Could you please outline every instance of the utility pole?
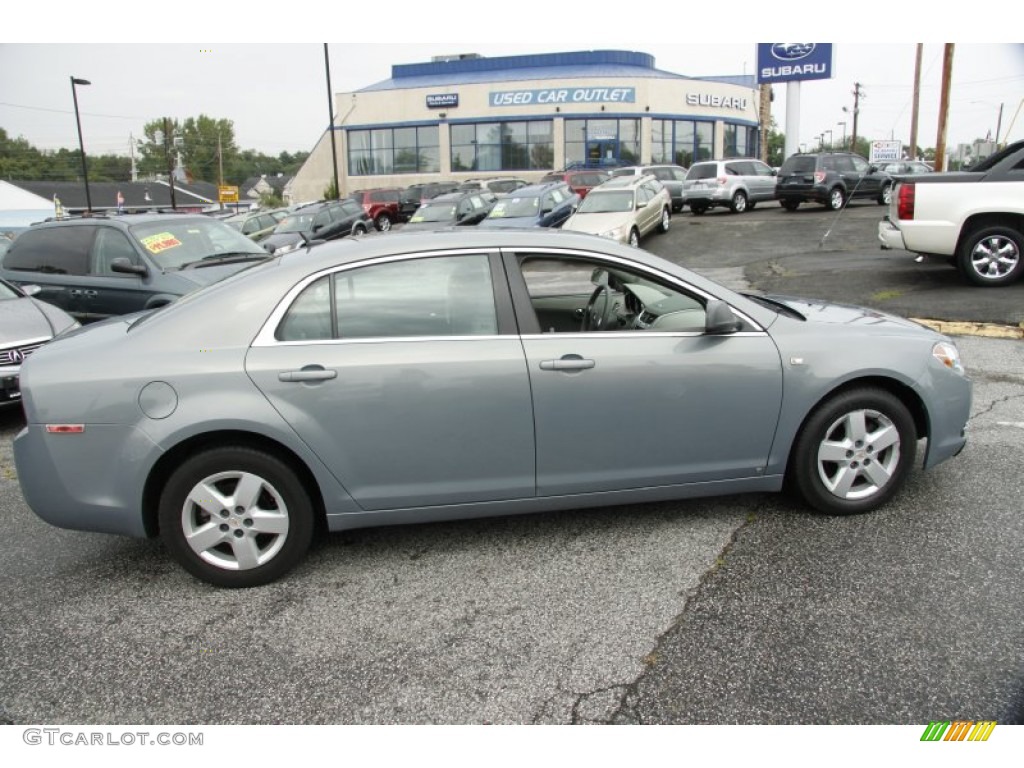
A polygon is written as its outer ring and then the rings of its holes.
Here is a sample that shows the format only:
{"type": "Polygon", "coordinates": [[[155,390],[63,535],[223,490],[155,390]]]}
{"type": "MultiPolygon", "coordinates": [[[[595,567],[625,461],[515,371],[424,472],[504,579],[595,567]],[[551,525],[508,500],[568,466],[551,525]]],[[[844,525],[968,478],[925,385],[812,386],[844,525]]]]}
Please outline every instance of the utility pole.
{"type": "Polygon", "coordinates": [[[943,67],[938,125],[938,133],[936,141],[934,170],[938,172],[944,170],[945,164],[947,124],[954,49],[954,44],[946,43],[944,49],[943,67]]]}
{"type": "MultiPolygon", "coordinates": [[[[219,174],[219,186],[224,187],[223,164],[221,133],[218,129],[218,152],[219,174]]],[[[224,205],[223,201],[220,201],[220,210],[224,210],[224,205]]],[[[220,193],[218,190],[218,198],[220,198],[220,193]]]]}
{"type": "Polygon", "coordinates": [[[131,180],[133,183],[138,181],[138,174],[134,150],[135,144],[133,135],[130,132],[130,139],[129,144],[131,163],[131,180]]]}
{"type": "Polygon", "coordinates": [[[760,86],[760,100],[759,111],[760,133],[760,158],[762,162],[769,164],[769,153],[768,140],[770,119],[771,91],[772,85],[763,82],[760,86]]]}
{"type": "Polygon", "coordinates": [[[853,92],[854,98],[854,102],[852,126],[851,143],[850,152],[856,152],[857,131],[859,112],[859,101],[861,97],[865,95],[861,89],[861,84],[855,81],[855,88],[853,92]]]}
{"type": "Polygon", "coordinates": [[[165,116],[164,121],[164,141],[165,155],[167,162],[169,184],[172,209],[176,210],[176,199],[174,181],[174,174],[172,164],[171,155],[168,144],[171,139],[171,120],[165,116]]]}
{"type": "Polygon", "coordinates": [[[328,93],[329,119],[329,128],[331,139],[331,143],[333,166],[333,177],[336,196],[336,200],[342,197],[339,183],[338,166],[336,144],[336,133],[334,126],[333,94],[331,89],[330,70],[330,63],[328,51],[328,44],[324,43],[324,50],[326,77],[326,81],[328,93]]]}
{"type": "Polygon", "coordinates": [[[917,143],[919,112],[920,84],[923,44],[918,43],[916,49],[915,69],[913,93],[912,119],[910,139],[910,159],[917,160],[917,143]]]}

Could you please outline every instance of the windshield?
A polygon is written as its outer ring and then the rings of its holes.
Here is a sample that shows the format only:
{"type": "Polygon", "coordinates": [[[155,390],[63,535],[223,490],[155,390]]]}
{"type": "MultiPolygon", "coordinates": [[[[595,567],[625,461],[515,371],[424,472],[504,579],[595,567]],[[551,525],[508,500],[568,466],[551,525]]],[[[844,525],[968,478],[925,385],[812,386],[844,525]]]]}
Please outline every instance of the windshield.
{"type": "Polygon", "coordinates": [[[5,300],[10,299],[21,298],[23,294],[18,291],[12,286],[0,280],[0,300],[5,300]]]}
{"type": "Polygon", "coordinates": [[[602,191],[592,190],[579,206],[578,213],[595,213],[628,212],[634,210],[634,196],[632,191],[602,191]]]}
{"type": "Polygon", "coordinates": [[[455,220],[456,214],[456,205],[452,203],[425,204],[417,210],[410,220],[411,223],[428,222],[438,222],[455,220]]]}
{"type": "Polygon", "coordinates": [[[535,196],[517,197],[513,194],[497,202],[488,215],[488,218],[507,218],[536,217],[539,210],[539,198],[535,196]]]}
{"type": "Polygon", "coordinates": [[[266,251],[250,239],[222,222],[209,219],[180,219],[175,216],[166,219],[133,226],[131,232],[156,263],[164,269],[177,269],[186,264],[223,254],[251,254],[267,257],[266,251]]]}
{"type": "Polygon", "coordinates": [[[310,213],[304,214],[296,214],[288,216],[281,221],[274,229],[274,234],[288,233],[311,232],[313,226],[314,214],[310,213]]]}

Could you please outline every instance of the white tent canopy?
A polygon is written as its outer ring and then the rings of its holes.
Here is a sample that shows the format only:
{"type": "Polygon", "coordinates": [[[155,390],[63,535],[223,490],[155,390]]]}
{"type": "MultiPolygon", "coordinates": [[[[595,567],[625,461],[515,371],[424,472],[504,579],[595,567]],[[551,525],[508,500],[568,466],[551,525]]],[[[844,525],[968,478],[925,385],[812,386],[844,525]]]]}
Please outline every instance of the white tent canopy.
{"type": "Polygon", "coordinates": [[[33,223],[55,215],[55,210],[53,201],[28,192],[16,186],[4,181],[0,181],[0,231],[13,228],[24,228],[33,223]]]}

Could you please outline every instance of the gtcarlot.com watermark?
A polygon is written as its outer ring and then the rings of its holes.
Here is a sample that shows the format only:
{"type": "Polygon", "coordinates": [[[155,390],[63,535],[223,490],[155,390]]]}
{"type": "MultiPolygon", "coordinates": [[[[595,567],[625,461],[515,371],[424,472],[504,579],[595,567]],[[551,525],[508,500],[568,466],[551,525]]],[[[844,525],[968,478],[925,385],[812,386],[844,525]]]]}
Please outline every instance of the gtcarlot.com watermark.
{"type": "Polygon", "coordinates": [[[204,733],[200,732],[98,731],[45,727],[45,728],[26,728],[21,736],[26,745],[68,746],[202,746],[204,733]]]}

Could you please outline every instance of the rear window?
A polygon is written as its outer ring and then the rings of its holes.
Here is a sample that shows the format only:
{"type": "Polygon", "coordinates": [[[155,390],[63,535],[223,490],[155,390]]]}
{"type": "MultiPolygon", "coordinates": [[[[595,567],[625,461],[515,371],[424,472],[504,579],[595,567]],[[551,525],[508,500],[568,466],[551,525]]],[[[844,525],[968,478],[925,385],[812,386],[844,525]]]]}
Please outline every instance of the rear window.
{"type": "Polygon", "coordinates": [[[813,173],[816,169],[816,156],[792,156],[783,163],[780,173],[781,175],[794,174],[804,174],[813,173]]]}
{"type": "Polygon", "coordinates": [[[690,168],[686,176],[686,180],[695,180],[711,178],[717,176],[717,164],[713,164],[695,165],[690,168]]]}

